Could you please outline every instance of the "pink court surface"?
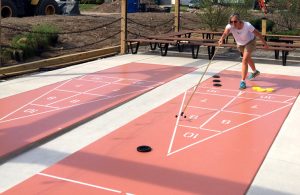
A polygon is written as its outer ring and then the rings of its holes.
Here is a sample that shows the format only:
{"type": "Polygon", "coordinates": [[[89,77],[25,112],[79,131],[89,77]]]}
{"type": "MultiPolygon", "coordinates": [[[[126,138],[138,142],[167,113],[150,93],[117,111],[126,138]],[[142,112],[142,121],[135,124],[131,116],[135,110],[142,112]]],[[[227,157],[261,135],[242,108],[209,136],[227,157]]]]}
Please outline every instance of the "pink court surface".
{"type": "Polygon", "coordinates": [[[200,84],[188,106],[185,113],[187,117],[174,117],[181,112],[194,89],[191,89],[159,107],[152,110],[50,167],[3,193],[6,194],[153,194],[245,194],[257,172],[299,93],[299,77],[264,74],[256,81],[252,81],[253,86],[271,87],[275,89],[273,93],[258,92],[248,88],[242,91],[236,89],[240,77],[237,71],[224,71],[220,73],[221,87],[213,87],[213,77],[200,84]],[[140,153],[135,149],[141,145],[147,145],[152,147],[152,152],[140,153]]]}
{"type": "Polygon", "coordinates": [[[73,79],[67,80],[6,98],[0,100],[0,163],[4,159],[14,155],[35,144],[52,136],[57,135],[85,121],[119,105],[169,81],[195,70],[195,68],[189,67],[181,67],[140,63],[130,63],[94,73],[81,76],[73,79]]]}

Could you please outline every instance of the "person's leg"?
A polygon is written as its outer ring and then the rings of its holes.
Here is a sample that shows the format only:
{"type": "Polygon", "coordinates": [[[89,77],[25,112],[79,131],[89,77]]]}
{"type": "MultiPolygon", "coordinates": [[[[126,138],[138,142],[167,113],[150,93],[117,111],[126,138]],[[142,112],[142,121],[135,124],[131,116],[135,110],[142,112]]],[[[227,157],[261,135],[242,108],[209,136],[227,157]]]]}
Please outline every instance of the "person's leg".
{"type": "Polygon", "coordinates": [[[248,60],[248,64],[254,73],[255,71],[256,73],[256,69],[255,64],[251,56],[250,56],[248,60]]]}
{"type": "Polygon", "coordinates": [[[252,72],[249,76],[248,79],[251,80],[258,76],[260,73],[256,68],[255,64],[251,56],[252,56],[252,52],[256,50],[256,41],[254,38],[254,40],[250,42],[250,43],[245,46],[245,51],[247,51],[251,54],[250,55],[248,59],[248,64],[252,70],[252,72]]]}
{"type": "Polygon", "coordinates": [[[248,61],[248,63],[251,68],[253,72],[249,75],[248,79],[251,80],[258,76],[259,74],[260,76],[260,73],[256,68],[254,63],[251,57],[251,55],[248,61]]]}
{"type": "Polygon", "coordinates": [[[245,72],[247,73],[248,68],[248,64],[247,63],[245,59],[244,61],[245,55],[244,57],[245,46],[243,46],[237,45],[237,47],[241,53],[242,58],[243,56],[242,64],[242,68],[241,75],[242,79],[240,83],[240,87],[238,88],[243,89],[247,88],[246,87],[246,85],[244,73],[245,72]]]}
{"type": "MultiPolygon", "coordinates": [[[[243,54],[242,65],[242,69],[241,74],[242,80],[245,80],[248,72],[248,66],[249,60],[251,57],[251,52],[245,50],[243,54]]],[[[252,61],[253,63],[253,60],[252,61]]]]}

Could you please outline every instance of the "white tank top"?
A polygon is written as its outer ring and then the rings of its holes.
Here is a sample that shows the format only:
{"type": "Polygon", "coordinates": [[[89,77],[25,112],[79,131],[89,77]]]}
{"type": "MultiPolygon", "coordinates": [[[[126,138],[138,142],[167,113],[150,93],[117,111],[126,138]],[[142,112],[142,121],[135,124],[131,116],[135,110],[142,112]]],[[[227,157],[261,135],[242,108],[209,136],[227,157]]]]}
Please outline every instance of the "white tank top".
{"type": "Polygon", "coordinates": [[[255,29],[253,25],[252,25],[248,22],[244,22],[244,25],[242,29],[237,29],[233,26],[229,24],[226,27],[226,29],[230,29],[229,30],[233,35],[235,39],[237,44],[240,45],[245,45],[249,42],[254,39],[255,36],[253,32],[255,29]]]}

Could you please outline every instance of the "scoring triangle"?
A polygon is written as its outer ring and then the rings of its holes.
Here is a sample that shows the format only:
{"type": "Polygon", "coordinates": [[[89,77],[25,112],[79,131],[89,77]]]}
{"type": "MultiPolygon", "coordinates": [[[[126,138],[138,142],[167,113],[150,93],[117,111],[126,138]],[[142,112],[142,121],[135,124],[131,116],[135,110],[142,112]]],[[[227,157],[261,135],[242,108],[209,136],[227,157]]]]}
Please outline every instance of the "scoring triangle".
{"type": "Polygon", "coordinates": [[[218,134],[220,132],[202,130],[198,128],[193,128],[182,126],[177,126],[174,131],[173,137],[170,144],[168,154],[169,155],[182,151],[205,140],[218,134]]]}
{"type": "Polygon", "coordinates": [[[7,114],[7,115],[0,119],[0,122],[4,122],[14,120],[20,119],[22,118],[31,116],[40,114],[51,111],[53,111],[59,109],[54,107],[50,107],[39,105],[34,105],[30,104],[16,110],[12,112],[7,114]]]}

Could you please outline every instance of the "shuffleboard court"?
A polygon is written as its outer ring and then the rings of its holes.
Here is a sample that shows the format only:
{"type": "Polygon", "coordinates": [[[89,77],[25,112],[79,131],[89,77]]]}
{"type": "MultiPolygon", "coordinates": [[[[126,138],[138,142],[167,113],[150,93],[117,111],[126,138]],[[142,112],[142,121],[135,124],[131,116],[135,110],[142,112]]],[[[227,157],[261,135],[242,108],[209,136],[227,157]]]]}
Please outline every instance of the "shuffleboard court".
{"type": "Polygon", "coordinates": [[[6,194],[125,194],[129,195],[138,194],[245,194],[257,172],[299,93],[299,77],[263,74],[255,81],[248,82],[249,86],[271,87],[275,89],[272,93],[258,92],[249,87],[244,91],[237,90],[239,82],[239,72],[233,71],[220,72],[222,87],[214,87],[211,79],[207,80],[199,86],[185,113],[187,117],[174,117],[180,113],[193,89],[192,89],[157,108],[145,114],[61,161],[3,193],[6,194]],[[136,150],[139,145],[147,145],[152,147],[152,151],[143,153],[136,150]]]}
{"type": "Polygon", "coordinates": [[[77,77],[30,91],[5,98],[0,99],[0,162],[9,157],[14,155],[40,141],[81,123],[90,118],[125,102],[167,82],[195,70],[193,67],[185,67],[140,63],[130,63],[105,70],[77,77]]]}

